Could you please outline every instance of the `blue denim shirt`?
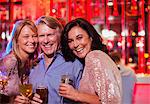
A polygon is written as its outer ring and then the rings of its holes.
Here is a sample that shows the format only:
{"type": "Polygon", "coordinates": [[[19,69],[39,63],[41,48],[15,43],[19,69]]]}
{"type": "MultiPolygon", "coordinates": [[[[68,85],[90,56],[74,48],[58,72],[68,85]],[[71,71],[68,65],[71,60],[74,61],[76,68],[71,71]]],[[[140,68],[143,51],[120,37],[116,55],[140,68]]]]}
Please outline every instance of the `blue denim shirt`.
{"type": "MultiPolygon", "coordinates": [[[[30,83],[34,84],[33,85],[33,89],[35,93],[36,85],[36,83],[42,81],[46,83],[48,87],[48,93],[49,91],[48,98],[48,104],[60,104],[61,98],[61,96],[59,96],[59,86],[61,82],[61,76],[64,75],[68,74],[73,76],[74,87],[77,88],[79,87],[79,82],[81,78],[83,70],[83,67],[81,63],[77,60],[76,60],[73,62],[66,62],[63,57],[61,53],[57,53],[55,58],[53,62],[48,68],[49,69],[45,69],[44,61],[44,57],[42,56],[40,61],[37,66],[32,69],[29,77],[30,83]]],[[[67,103],[70,104],[72,103],[67,103]]]]}

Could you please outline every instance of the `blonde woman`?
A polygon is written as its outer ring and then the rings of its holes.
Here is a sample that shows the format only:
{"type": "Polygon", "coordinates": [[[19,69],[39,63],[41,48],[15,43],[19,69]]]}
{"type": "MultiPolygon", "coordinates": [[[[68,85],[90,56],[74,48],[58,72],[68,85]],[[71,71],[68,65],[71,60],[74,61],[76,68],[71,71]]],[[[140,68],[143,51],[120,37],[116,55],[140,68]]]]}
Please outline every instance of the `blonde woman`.
{"type": "MultiPolygon", "coordinates": [[[[38,44],[37,33],[37,29],[34,23],[35,22],[33,22],[29,20],[20,20],[15,23],[15,26],[12,31],[12,37],[7,47],[7,51],[4,57],[1,58],[0,63],[1,68],[0,71],[3,72],[7,73],[8,80],[8,84],[3,89],[4,91],[0,93],[9,96],[14,96],[18,94],[19,94],[19,84],[24,83],[24,81],[28,80],[28,76],[30,72],[30,70],[34,64],[37,56],[37,48],[38,44]]],[[[0,89],[2,89],[2,86],[0,86],[0,89]]]]}

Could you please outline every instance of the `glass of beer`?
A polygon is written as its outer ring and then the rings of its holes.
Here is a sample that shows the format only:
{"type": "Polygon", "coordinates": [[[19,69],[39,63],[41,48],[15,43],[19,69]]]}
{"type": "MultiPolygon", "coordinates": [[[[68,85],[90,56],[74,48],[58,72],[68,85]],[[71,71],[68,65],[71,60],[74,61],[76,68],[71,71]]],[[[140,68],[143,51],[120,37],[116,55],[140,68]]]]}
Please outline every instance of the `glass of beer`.
{"type": "Polygon", "coordinates": [[[41,104],[48,104],[48,89],[47,85],[43,82],[39,82],[38,84],[37,82],[36,89],[36,93],[40,95],[40,99],[44,102],[41,104]]]}
{"type": "Polygon", "coordinates": [[[32,94],[32,84],[20,84],[19,86],[19,90],[20,94],[26,97],[30,97],[32,94]]]}

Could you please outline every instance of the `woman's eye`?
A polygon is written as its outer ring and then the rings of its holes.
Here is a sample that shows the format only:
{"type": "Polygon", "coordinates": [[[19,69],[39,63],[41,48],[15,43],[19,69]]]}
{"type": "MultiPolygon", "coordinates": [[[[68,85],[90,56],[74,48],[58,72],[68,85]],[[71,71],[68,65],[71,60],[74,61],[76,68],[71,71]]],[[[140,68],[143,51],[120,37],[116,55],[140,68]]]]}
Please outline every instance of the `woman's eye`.
{"type": "Polygon", "coordinates": [[[71,43],[72,41],[73,40],[68,40],[68,43],[71,43]]]}
{"type": "Polygon", "coordinates": [[[27,38],[30,36],[27,35],[22,37],[27,38]]]}
{"type": "Polygon", "coordinates": [[[77,39],[82,39],[82,37],[77,37],[77,39]]]}

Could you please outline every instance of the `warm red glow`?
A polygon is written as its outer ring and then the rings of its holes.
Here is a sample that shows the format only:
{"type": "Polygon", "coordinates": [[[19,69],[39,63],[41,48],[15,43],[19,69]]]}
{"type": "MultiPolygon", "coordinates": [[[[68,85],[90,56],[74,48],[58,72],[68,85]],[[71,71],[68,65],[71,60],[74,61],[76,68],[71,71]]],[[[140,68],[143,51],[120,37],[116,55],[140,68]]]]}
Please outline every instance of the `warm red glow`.
{"type": "Polygon", "coordinates": [[[113,14],[114,16],[118,16],[119,15],[118,12],[118,5],[117,7],[118,3],[117,5],[117,0],[113,0],[114,7],[113,14]]]}
{"type": "Polygon", "coordinates": [[[139,43],[138,52],[138,72],[144,72],[145,74],[145,61],[144,54],[145,52],[144,47],[145,49],[144,45],[144,41],[145,41],[144,37],[140,37],[138,38],[137,39],[137,43],[139,43]],[[142,44],[143,44],[143,45],[142,46],[142,44]]]}
{"type": "Polygon", "coordinates": [[[131,14],[134,16],[136,16],[138,12],[137,7],[137,0],[132,0],[131,3],[131,12],[132,10],[131,14]]]}

